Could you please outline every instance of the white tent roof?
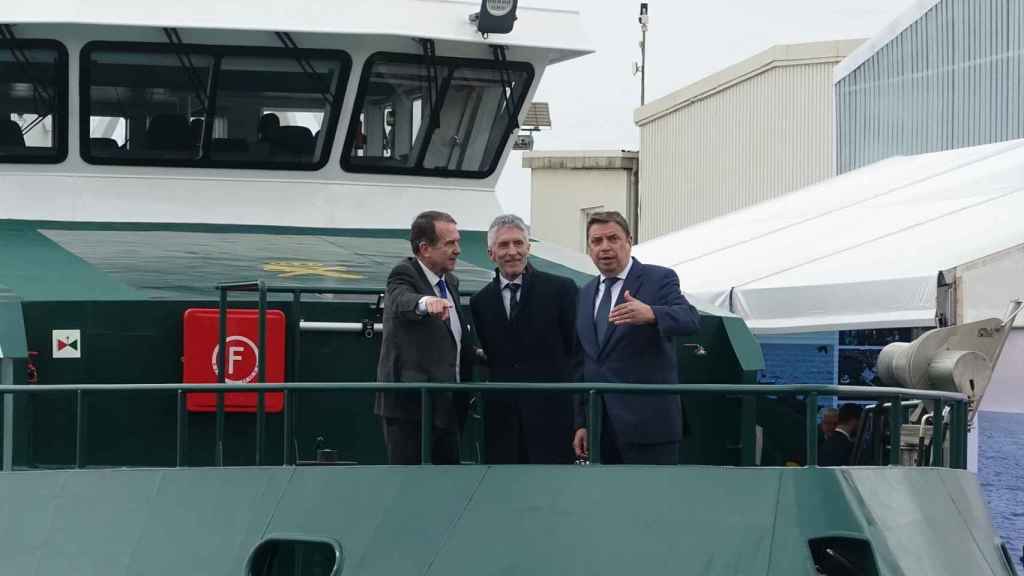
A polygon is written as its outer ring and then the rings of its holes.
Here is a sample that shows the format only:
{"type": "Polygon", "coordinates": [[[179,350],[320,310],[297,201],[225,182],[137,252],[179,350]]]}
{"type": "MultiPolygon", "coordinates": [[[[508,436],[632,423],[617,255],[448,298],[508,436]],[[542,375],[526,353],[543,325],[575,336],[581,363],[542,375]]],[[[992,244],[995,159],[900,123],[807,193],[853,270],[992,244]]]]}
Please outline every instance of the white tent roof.
{"type": "Polygon", "coordinates": [[[1024,140],[917,156],[892,158],[768,201],[641,244],[633,252],[642,261],[673,267],[679,275],[683,289],[696,299],[739,313],[756,333],[782,333],[823,330],[934,325],[937,272],[1024,243],[1024,140]]]}

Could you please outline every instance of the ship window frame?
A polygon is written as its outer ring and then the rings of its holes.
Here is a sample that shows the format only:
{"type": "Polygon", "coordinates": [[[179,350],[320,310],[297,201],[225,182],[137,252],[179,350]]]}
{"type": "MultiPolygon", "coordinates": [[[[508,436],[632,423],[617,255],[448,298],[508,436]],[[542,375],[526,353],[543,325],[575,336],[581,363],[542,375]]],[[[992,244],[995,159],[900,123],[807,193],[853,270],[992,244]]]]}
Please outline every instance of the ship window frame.
{"type": "Polygon", "coordinates": [[[42,49],[55,50],[57,54],[57,64],[59,68],[56,74],[57,81],[55,88],[58,105],[54,107],[53,113],[57,115],[53,123],[57,132],[52,146],[53,154],[30,154],[20,155],[14,154],[0,155],[0,164],[59,164],[65,161],[68,155],[69,97],[69,54],[67,48],[61,41],[50,38],[17,38],[12,40],[8,39],[0,40],[0,50],[5,51],[12,47],[27,49],[42,49]]]}
{"type": "Polygon", "coordinates": [[[294,546],[314,546],[332,549],[334,555],[333,564],[329,576],[338,576],[343,572],[345,565],[345,556],[342,545],[336,540],[329,537],[290,533],[268,535],[255,545],[249,553],[244,568],[244,575],[249,576],[277,576],[274,572],[267,572],[268,565],[265,558],[266,550],[277,547],[294,546]]]}
{"type": "MultiPolygon", "coordinates": [[[[301,48],[185,43],[177,44],[131,41],[97,41],[89,41],[80,49],[79,64],[79,153],[84,162],[93,165],[100,165],[197,168],[202,169],[247,169],[254,170],[319,171],[329,164],[353,68],[352,58],[348,51],[339,49],[301,48]],[[91,87],[90,62],[91,53],[104,51],[128,53],[173,53],[182,51],[214,58],[296,58],[336,60],[340,65],[331,111],[320,131],[326,130],[321,155],[312,163],[280,161],[218,160],[205,155],[197,159],[152,158],[113,158],[93,155],[90,150],[91,87]]],[[[216,121],[216,89],[212,89],[207,95],[212,103],[208,116],[216,121]]]]}
{"type": "Polygon", "coordinates": [[[521,97],[514,112],[517,119],[522,111],[535,80],[535,69],[529,61],[499,61],[491,59],[444,56],[429,57],[420,54],[380,51],[369,55],[363,63],[358,86],[348,122],[348,127],[341,152],[340,164],[344,172],[357,173],[481,179],[485,179],[493,175],[504,156],[516,127],[512,122],[507,125],[503,145],[495,150],[488,167],[484,170],[453,170],[445,168],[427,168],[351,163],[352,153],[369,85],[370,76],[375,64],[417,64],[426,66],[431,60],[439,66],[451,66],[455,71],[460,67],[466,68],[500,70],[504,68],[510,71],[524,73],[521,97]]]}

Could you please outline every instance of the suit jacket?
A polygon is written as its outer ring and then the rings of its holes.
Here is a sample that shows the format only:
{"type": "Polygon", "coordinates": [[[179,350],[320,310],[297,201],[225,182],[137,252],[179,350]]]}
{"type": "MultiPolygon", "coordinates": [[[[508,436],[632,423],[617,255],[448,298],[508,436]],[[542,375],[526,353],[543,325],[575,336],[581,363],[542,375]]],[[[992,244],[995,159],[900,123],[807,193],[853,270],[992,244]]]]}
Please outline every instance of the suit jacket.
{"type": "MultiPolygon", "coordinates": [[[[699,328],[699,314],[681,293],[677,274],[669,268],[643,264],[633,258],[632,267],[622,286],[614,306],[622,303],[625,292],[652,307],[657,322],[652,325],[630,326],[609,326],[603,346],[598,343],[594,323],[594,312],[600,277],[596,277],[581,288],[578,301],[577,330],[583,353],[582,381],[600,383],[677,384],[679,375],[676,352],[673,337],[693,333],[699,328]]],[[[680,441],[682,433],[682,410],[679,395],[647,395],[605,394],[605,409],[621,443],[650,444],[680,441]]],[[[576,427],[586,426],[586,409],[581,399],[576,408],[576,427]]]]}
{"type": "MultiPolygon", "coordinates": [[[[431,316],[417,314],[418,301],[424,296],[436,296],[434,290],[416,259],[409,257],[398,263],[389,274],[383,306],[383,336],[378,365],[378,382],[438,383],[455,382],[457,372],[461,377],[461,381],[469,381],[471,374],[474,341],[466,312],[460,304],[458,278],[450,272],[444,276],[456,308],[462,328],[461,335],[462,352],[461,365],[457,365],[457,345],[449,324],[431,316]]],[[[376,394],[375,413],[385,417],[419,421],[421,407],[419,391],[383,391],[376,394]]],[[[460,427],[465,417],[468,405],[468,397],[465,393],[435,392],[433,396],[433,413],[434,425],[441,428],[460,427]]]]}
{"type": "Polygon", "coordinates": [[[846,466],[851,464],[850,460],[855,443],[842,432],[836,430],[819,446],[818,463],[819,466],[846,466]]]}
{"type": "MultiPolygon", "coordinates": [[[[572,279],[547,273],[528,267],[524,275],[517,312],[510,320],[505,308],[499,275],[471,299],[471,308],[478,339],[486,354],[489,380],[499,382],[536,382],[562,383],[574,381],[578,354],[575,319],[578,288],[572,279]]],[[[488,450],[488,461],[497,463],[516,462],[522,440],[531,463],[572,463],[571,439],[573,430],[573,406],[570,394],[553,392],[488,392],[485,398],[488,450]],[[512,422],[522,422],[522,431],[512,422]]]]}

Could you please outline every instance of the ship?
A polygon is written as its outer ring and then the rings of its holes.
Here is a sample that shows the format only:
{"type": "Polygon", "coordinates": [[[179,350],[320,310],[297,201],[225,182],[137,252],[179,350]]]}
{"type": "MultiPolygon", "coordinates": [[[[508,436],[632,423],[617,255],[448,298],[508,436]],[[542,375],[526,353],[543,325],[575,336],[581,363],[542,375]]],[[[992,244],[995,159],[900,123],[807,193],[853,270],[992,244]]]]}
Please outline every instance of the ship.
{"type": "MultiPolygon", "coordinates": [[[[24,3],[0,9],[0,389],[3,394],[0,574],[162,575],[643,574],[1014,574],[1009,554],[994,531],[975,477],[966,470],[966,434],[977,398],[962,385],[964,372],[981,379],[997,358],[1006,321],[992,319],[986,346],[942,329],[920,345],[885,354],[891,386],[874,388],[758,385],[761,348],[740,317],[704,308],[700,332],[676,342],[683,369],[679,385],[635,386],[634,393],[671,391],[684,397],[686,424],[680,467],[602,466],[599,450],[577,466],[488,465],[481,438],[487,407],[479,402],[465,432],[460,466],[387,466],[372,402],[375,384],[382,294],[388,270],[409,251],[408,224],[423,210],[443,210],[457,219],[464,240],[457,270],[466,296],[492,279],[484,231],[500,209],[494,188],[546,68],[590,53],[579,11],[540,1],[386,0],[221,3],[98,0],[88,3],[24,3]],[[829,396],[866,402],[874,432],[854,467],[816,467],[818,401],[829,396]],[[926,373],[940,355],[949,369],[937,380],[926,373]]],[[[603,394],[623,387],[589,383],[542,384],[481,382],[408,386],[423,391],[457,388],[472,392],[553,388],[586,396],[596,415],[603,394]]],[[[584,282],[594,273],[587,257],[537,241],[530,256],[533,266],[584,282]]]]}

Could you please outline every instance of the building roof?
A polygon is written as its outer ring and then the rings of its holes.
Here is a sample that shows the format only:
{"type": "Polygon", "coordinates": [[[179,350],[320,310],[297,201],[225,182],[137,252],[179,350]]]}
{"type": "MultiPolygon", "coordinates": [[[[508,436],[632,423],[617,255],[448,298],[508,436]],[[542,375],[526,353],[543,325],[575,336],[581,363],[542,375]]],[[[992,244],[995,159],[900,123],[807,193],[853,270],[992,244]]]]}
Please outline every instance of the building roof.
{"type": "Polygon", "coordinates": [[[918,0],[874,36],[864,42],[847,56],[833,70],[833,82],[837,83],[847,76],[882,48],[898,36],[940,2],[942,0],[918,0]]]}
{"type": "Polygon", "coordinates": [[[634,169],[638,167],[639,152],[635,151],[623,150],[546,150],[542,151],[528,151],[523,154],[523,167],[533,169],[634,169]]]}
{"type": "MultiPolygon", "coordinates": [[[[935,325],[937,273],[1024,245],[1024,229],[1019,222],[1024,210],[1024,139],[1002,143],[915,156],[891,158],[770,200],[638,245],[633,252],[642,261],[672,267],[679,275],[682,288],[694,297],[742,315],[755,334],[935,325]]],[[[1017,287],[1017,294],[1024,296],[1024,287],[1017,287]]],[[[1004,276],[1000,282],[1017,282],[1004,276]]]]}
{"type": "Polygon", "coordinates": [[[146,0],[127,2],[120,0],[50,0],[38,2],[5,3],[3,21],[7,24],[35,24],[42,23],[219,29],[338,34],[407,36],[417,38],[544,48],[556,51],[551,61],[560,61],[591,52],[591,46],[583,31],[580,14],[564,0],[523,0],[519,2],[516,26],[511,34],[495,34],[485,41],[468,19],[469,14],[479,11],[480,2],[467,0],[307,0],[293,3],[276,0],[177,0],[173,2],[146,0]]]}
{"type": "Polygon", "coordinates": [[[812,64],[839,62],[864,41],[860,39],[782,45],[777,45],[667,95],[650,102],[634,111],[634,121],[639,125],[645,124],[659,117],[720,92],[734,85],[778,67],[812,64]]]}

